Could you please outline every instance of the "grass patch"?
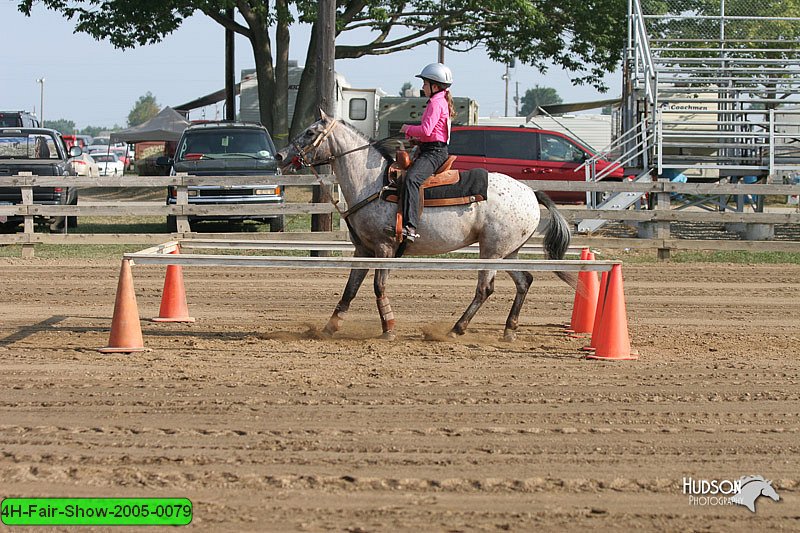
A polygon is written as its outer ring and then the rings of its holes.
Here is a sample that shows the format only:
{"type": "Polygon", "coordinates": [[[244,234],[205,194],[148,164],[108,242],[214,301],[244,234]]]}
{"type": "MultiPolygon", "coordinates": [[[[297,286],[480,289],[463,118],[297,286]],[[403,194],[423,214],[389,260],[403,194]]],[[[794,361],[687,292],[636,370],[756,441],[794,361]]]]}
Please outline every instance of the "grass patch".
{"type": "Polygon", "coordinates": [[[670,261],[677,263],[692,263],[699,262],[722,263],[755,264],[800,264],[800,254],[788,252],[762,252],[740,251],[684,251],[671,254],[670,261]]]}
{"type": "MultiPolygon", "coordinates": [[[[144,249],[147,245],[135,244],[95,245],[91,244],[69,245],[45,244],[35,244],[35,257],[45,259],[102,259],[119,258],[125,253],[135,252],[144,249]]],[[[22,254],[22,245],[18,244],[0,246],[0,257],[12,257],[19,258],[22,254]]]]}

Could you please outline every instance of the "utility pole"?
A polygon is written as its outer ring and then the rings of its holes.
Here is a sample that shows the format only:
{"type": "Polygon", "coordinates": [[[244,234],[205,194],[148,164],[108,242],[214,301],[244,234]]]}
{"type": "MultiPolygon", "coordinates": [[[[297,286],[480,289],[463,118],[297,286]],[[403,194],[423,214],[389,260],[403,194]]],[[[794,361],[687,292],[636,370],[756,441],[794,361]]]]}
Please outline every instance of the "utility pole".
{"type": "Polygon", "coordinates": [[[519,114],[519,105],[520,101],[519,96],[519,81],[515,81],[515,90],[516,94],[514,98],[515,106],[515,117],[520,115],[519,114]]]}
{"type": "Polygon", "coordinates": [[[506,64],[505,72],[501,78],[505,83],[505,100],[504,116],[508,118],[508,107],[509,85],[510,76],[509,73],[509,66],[510,65],[506,64]]]}
{"type": "MultiPolygon", "coordinates": [[[[439,29],[438,55],[438,62],[444,64],[445,54],[445,48],[444,43],[445,31],[443,25],[439,29]]],[[[445,0],[441,0],[440,3],[443,11],[444,7],[445,0]]]]}
{"type": "Polygon", "coordinates": [[[40,102],[39,117],[40,127],[44,127],[43,110],[44,91],[44,87],[45,77],[40,78],[35,81],[40,84],[40,102]]]}
{"type": "MultiPolygon", "coordinates": [[[[226,27],[225,32],[225,121],[235,121],[236,117],[235,100],[235,49],[234,32],[226,27]]],[[[227,16],[232,22],[234,18],[234,9],[229,7],[226,11],[227,16]]]]}
{"type": "MultiPolygon", "coordinates": [[[[336,0],[320,0],[317,22],[318,47],[316,52],[317,58],[317,73],[318,107],[331,117],[335,116],[335,73],[334,69],[335,41],[336,0]]],[[[327,214],[312,215],[311,231],[332,231],[332,214],[327,214]]],[[[319,185],[314,187],[312,195],[312,203],[329,203],[332,199],[332,185],[319,185]]],[[[321,165],[317,170],[322,174],[331,174],[331,165],[321,165]]],[[[329,256],[328,252],[321,251],[317,252],[312,251],[311,256],[329,256]]]]}

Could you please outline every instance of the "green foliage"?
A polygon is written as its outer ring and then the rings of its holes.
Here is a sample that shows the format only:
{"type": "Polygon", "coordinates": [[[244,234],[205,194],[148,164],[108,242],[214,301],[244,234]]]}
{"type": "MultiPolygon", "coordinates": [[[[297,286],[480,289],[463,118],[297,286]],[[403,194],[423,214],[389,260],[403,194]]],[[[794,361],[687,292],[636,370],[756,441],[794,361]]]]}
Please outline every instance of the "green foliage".
{"type": "Polygon", "coordinates": [[[537,84],[533,89],[528,89],[525,93],[521,100],[523,104],[519,116],[526,116],[536,110],[537,107],[552,104],[558,104],[563,102],[556,89],[549,87],[541,87],[537,84]]]}
{"type": "Polygon", "coordinates": [[[100,136],[101,133],[109,131],[117,131],[125,128],[117,124],[116,124],[113,126],[88,126],[84,128],[80,131],[80,134],[89,135],[93,137],[100,136]]]}
{"type": "Polygon", "coordinates": [[[413,86],[411,82],[405,82],[401,87],[400,91],[399,92],[399,96],[405,96],[406,92],[406,91],[410,90],[414,87],[413,86]]]}
{"type": "Polygon", "coordinates": [[[148,91],[145,95],[140,97],[128,115],[128,123],[129,127],[137,126],[149,120],[157,115],[160,110],[155,97],[148,91]]]}
{"type": "MultiPolygon", "coordinates": [[[[335,46],[335,59],[388,54],[439,42],[452,51],[468,51],[481,46],[494,61],[509,64],[513,58],[544,73],[555,64],[570,72],[574,84],[589,84],[602,91],[608,90],[602,81],[603,75],[618,68],[625,38],[626,0],[446,0],[340,0],[337,4],[336,32],[338,36],[351,32],[359,37],[360,44],[335,46]]],[[[20,12],[30,15],[34,3],[59,12],[76,22],[75,29],[124,49],[158,42],[177,29],[186,18],[198,11],[249,40],[252,46],[258,77],[264,88],[260,92],[262,122],[272,131],[274,124],[285,124],[287,88],[277,81],[276,74],[284,69],[289,55],[279,53],[288,49],[289,25],[295,22],[286,0],[277,0],[274,4],[265,0],[146,0],[18,0],[20,12]],[[233,21],[224,14],[228,6],[237,8],[240,16],[233,21]],[[279,30],[274,45],[269,37],[277,24],[279,30]]],[[[298,120],[305,126],[317,95],[313,73],[316,69],[316,55],[312,52],[306,56],[306,71],[310,74],[302,80],[292,130],[297,132],[298,120]]],[[[317,18],[317,1],[299,0],[293,3],[299,21],[313,23],[317,18]]],[[[132,117],[130,125],[139,124],[139,117],[132,117]]],[[[310,46],[317,41],[313,30],[310,46]]]]}
{"type": "Polygon", "coordinates": [[[42,127],[54,129],[64,134],[73,134],[75,130],[75,122],[70,120],[63,119],[59,119],[54,121],[45,120],[42,127]]]}

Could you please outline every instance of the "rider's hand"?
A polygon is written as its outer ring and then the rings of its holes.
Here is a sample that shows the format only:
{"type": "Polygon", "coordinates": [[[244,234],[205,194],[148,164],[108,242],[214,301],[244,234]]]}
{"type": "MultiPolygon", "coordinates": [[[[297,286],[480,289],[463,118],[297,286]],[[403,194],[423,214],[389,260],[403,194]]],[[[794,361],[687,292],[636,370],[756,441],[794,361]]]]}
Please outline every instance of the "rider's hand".
{"type": "Polygon", "coordinates": [[[400,133],[401,133],[405,134],[408,128],[408,126],[407,124],[403,124],[400,129],[400,133]]]}

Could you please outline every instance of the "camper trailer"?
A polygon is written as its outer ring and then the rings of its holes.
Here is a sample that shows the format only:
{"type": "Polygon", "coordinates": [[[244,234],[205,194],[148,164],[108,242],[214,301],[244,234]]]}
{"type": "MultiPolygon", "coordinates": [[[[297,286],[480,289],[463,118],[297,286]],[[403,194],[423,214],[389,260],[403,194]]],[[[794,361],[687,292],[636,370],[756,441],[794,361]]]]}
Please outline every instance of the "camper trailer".
{"type": "MultiPolygon", "coordinates": [[[[349,87],[347,81],[340,75],[336,73],[336,117],[344,120],[355,127],[368,138],[384,138],[398,133],[402,123],[419,124],[427,101],[424,97],[389,96],[379,88],[362,89],[349,87]]],[[[240,97],[240,120],[250,122],[260,122],[260,114],[257,90],[257,82],[254,69],[244,69],[241,74],[242,78],[240,97]]],[[[454,97],[454,103],[457,109],[457,115],[452,123],[462,125],[476,124],[478,118],[478,105],[474,100],[464,97],[454,97]]],[[[293,117],[298,88],[303,69],[293,62],[289,69],[289,93],[288,98],[289,122],[293,117]]]]}

